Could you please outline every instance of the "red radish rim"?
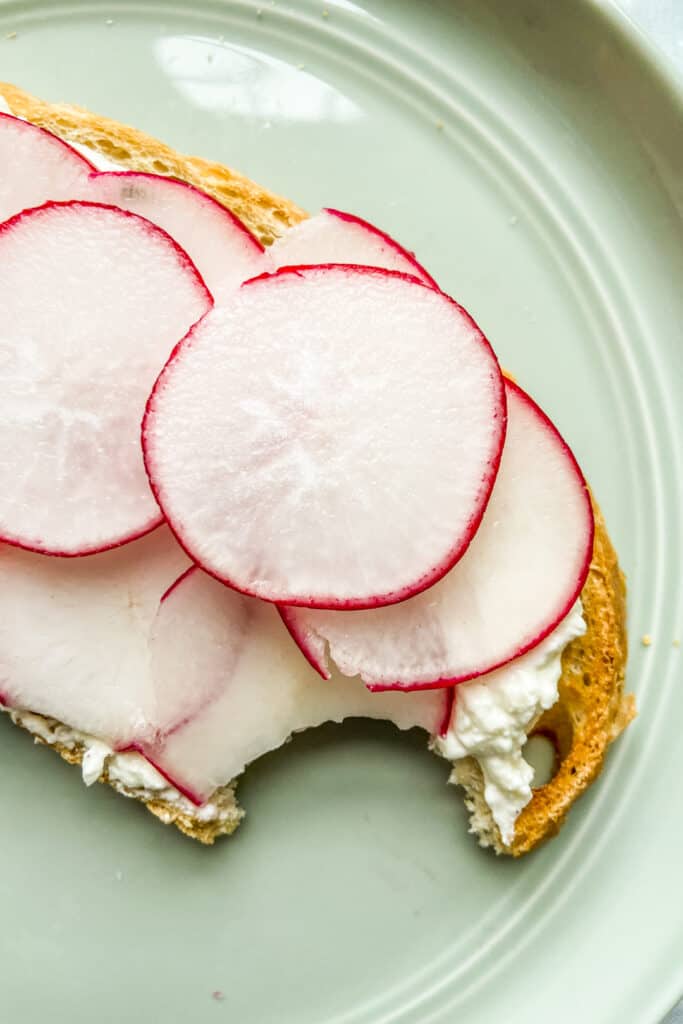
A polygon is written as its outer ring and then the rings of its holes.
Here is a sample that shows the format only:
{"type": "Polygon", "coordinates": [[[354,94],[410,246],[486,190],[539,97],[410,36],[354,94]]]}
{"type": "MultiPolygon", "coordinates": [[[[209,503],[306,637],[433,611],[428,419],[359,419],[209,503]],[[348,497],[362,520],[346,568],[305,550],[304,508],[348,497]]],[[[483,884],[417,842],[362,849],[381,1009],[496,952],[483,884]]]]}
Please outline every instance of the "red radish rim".
{"type": "Polygon", "coordinates": [[[207,193],[188,182],[168,176],[147,172],[140,172],[130,169],[118,171],[99,171],[95,168],[93,172],[89,177],[93,179],[106,178],[119,178],[130,177],[160,180],[173,186],[193,192],[203,201],[215,207],[220,214],[224,216],[240,231],[259,254],[263,254],[265,250],[264,246],[241,220],[231,210],[207,193]]]}
{"type": "Polygon", "coordinates": [[[456,690],[454,686],[448,690],[447,700],[443,718],[440,724],[438,734],[441,738],[447,734],[454,711],[456,699],[456,690]]]}
{"type": "Polygon", "coordinates": [[[407,249],[388,234],[370,222],[359,216],[348,212],[329,207],[324,207],[323,212],[346,223],[358,224],[370,233],[380,238],[388,247],[392,249],[414,266],[416,270],[416,275],[423,283],[441,292],[439,285],[417,259],[414,253],[407,249]]]}
{"type": "MultiPolygon", "coordinates": [[[[78,200],[64,201],[54,201],[50,200],[40,205],[23,210],[9,218],[0,224],[0,235],[15,228],[22,219],[44,213],[54,208],[96,208],[114,212],[122,216],[143,222],[151,232],[163,236],[171,245],[182,267],[193,275],[198,286],[205,294],[209,303],[209,311],[214,305],[213,297],[207,287],[201,274],[187,253],[165,230],[146,218],[111,204],[78,200]]],[[[164,516],[161,509],[158,515],[143,527],[108,544],[86,547],[77,551],[63,551],[30,544],[0,533],[0,542],[25,550],[51,557],[78,558],[116,549],[147,535],[164,523],[164,516]]],[[[205,314],[189,329],[192,330],[205,314]]],[[[152,491],[155,501],[157,495],[152,491]]]]}
{"type": "MultiPolygon", "coordinates": [[[[351,271],[361,274],[400,279],[433,292],[452,305],[476,333],[478,342],[488,352],[492,368],[497,370],[500,410],[497,445],[481,487],[477,505],[459,542],[440,562],[425,573],[409,587],[375,596],[368,600],[318,598],[314,601],[302,598],[288,599],[270,598],[239,585],[204,565],[184,539],[181,529],[176,525],[163,507],[153,473],[152,460],[147,442],[147,426],[161,382],[182,350],[192,342],[192,336],[203,317],[196,322],[174,348],[154,384],[146,404],[141,426],[141,439],[144,465],[152,491],[168,526],[180,546],[192,561],[211,577],[239,593],[275,604],[329,610],[368,610],[402,602],[434,585],[459,561],[477,532],[490,498],[501,461],[507,426],[507,405],[505,381],[496,354],[488,339],[471,315],[455,300],[439,289],[432,288],[419,278],[405,272],[354,264],[323,263],[310,265],[302,264],[282,267],[272,272],[265,272],[243,282],[241,288],[288,275],[303,277],[312,271],[329,270],[336,272],[351,271]]],[[[448,685],[445,681],[438,686],[448,685]]]]}
{"type": "Polygon", "coordinates": [[[271,271],[267,270],[243,281],[239,288],[253,285],[260,282],[287,275],[305,277],[306,272],[324,270],[344,270],[385,277],[390,277],[404,280],[410,283],[418,285],[431,291],[436,290],[458,308],[487,342],[492,353],[492,348],[478,326],[467,312],[454,300],[438,289],[434,289],[418,276],[405,271],[391,270],[362,264],[325,262],[314,264],[290,264],[279,267],[271,271]]]}
{"type": "Polygon", "coordinates": [[[317,659],[311,649],[300,640],[300,633],[296,625],[291,616],[290,610],[290,606],[277,604],[276,606],[281,619],[286,629],[302,655],[310,665],[321,677],[324,681],[329,681],[332,677],[331,673],[324,662],[317,659]]]}
{"type": "Polygon", "coordinates": [[[188,577],[195,572],[199,570],[199,566],[193,564],[181,573],[179,577],[174,580],[163,593],[159,601],[160,605],[164,603],[172,594],[179,585],[188,577]]]}
{"type": "MultiPolygon", "coordinates": [[[[209,696],[191,714],[187,714],[159,733],[160,738],[164,740],[171,736],[195,717],[211,702],[212,698],[209,696]]],[[[177,579],[173,581],[162,595],[159,601],[160,608],[165,602],[185,580],[195,573],[204,571],[198,565],[194,564],[183,571],[177,579]]]]}

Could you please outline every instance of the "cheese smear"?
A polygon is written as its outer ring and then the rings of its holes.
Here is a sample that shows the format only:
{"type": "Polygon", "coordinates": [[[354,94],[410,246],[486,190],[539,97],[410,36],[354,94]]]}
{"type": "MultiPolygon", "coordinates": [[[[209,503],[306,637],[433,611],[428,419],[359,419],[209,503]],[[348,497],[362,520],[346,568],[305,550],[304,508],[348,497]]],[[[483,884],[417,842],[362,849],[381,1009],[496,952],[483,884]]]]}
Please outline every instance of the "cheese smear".
{"type": "Polygon", "coordinates": [[[471,756],[479,762],[484,778],[484,796],[505,844],[509,845],[513,839],[515,822],[521,810],[531,800],[533,769],[524,758],[523,750],[528,734],[541,713],[554,705],[558,698],[558,685],[562,670],[562,653],[570,641],[586,632],[581,603],[577,601],[572,610],[551,634],[525,655],[489,674],[456,686],[454,710],[446,736],[435,739],[433,745],[436,751],[452,761],[471,756]]]}

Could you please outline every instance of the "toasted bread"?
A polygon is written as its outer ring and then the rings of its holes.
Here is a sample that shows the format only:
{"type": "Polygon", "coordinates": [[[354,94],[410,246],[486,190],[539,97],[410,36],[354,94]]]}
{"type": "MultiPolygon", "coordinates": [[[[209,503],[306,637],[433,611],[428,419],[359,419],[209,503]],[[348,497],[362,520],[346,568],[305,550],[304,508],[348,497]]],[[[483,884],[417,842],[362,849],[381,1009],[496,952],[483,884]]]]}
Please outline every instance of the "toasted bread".
{"type": "MultiPolygon", "coordinates": [[[[550,781],[534,790],[533,797],[518,817],[512,842],[505,845],[484,799],[482,774],[476,761],[470,758],[455,763],[450,780],[464,787],[471,827],[482,845],[502,854],[521,856],[558,831],[573,803],[600,773],[608,747],[636,715],[634,697],[623,693],[627,648],[625,624],[625,584],[600,511],[594,501],[596,524],[593,559],[581,597],[588,631],[564,650],[558,702],[538,720],[533,731],[550,737],[557,750],[557,770],[550,781]]],[[[13,113],[52,132],[68,142],[79,143],[130,169],[172,176],[196,186],[233,211],[266,246],[307,215],[291,201],[275,195],[225,166],[199,158],[181,155],[144,133],[74,106],[44,102],[7,83],[0,83],[0,95],[13,113]]],[[[111,776],[105,764],[98,779],[113,786],[124,795],[141,800],[154,815],[207,845],[220,836],[234,831],[244,814],[235,801],[235,781],[215,793],[211,800],[216,815],[208,818],[177,794],[172,798],[162,789],[156,794],[111,776]]],[[[36,714],[10,714],[15,722],[33,734],[37,742],[47,743],[71,764],[82,764],[87,744],[64,725],[36,714]]]]}

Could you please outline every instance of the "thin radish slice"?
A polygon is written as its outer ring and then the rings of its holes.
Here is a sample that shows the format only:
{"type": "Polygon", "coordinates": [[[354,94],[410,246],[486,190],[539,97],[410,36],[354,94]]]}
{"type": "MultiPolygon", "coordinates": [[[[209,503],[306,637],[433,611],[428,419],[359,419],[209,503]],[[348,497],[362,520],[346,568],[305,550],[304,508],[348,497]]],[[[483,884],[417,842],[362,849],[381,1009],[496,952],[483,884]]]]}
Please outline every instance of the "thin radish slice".
{"type": "Polygon", "coordinates": [[[139,447],[139,427],[147,396],[157,374],[177,340],[211,307],[212,300],[194,266],[167,234],[144,219],[113,208],[94,204],[50,204],[18,215],[0,226],[0,302],[4,327],[0,347],[0,390],[4,397],[0,409],[0,540],[49,554],[81,555],[116,546],[149,531],[162,520],[148,484],[139,447]]]}
{"type": "Polygon", "coordinates": [[[345,675],[360,676],[371,689],[441,687],[487,673],[534,647],[558,625],[576,601],[587,575],[593,547],[593,515],[587,487],[576,460],[554,426],[527,394],[507,380],[508,433],[493,493],[476,536],[459,564],[429,591],[392,608],[342,613],[289,607],[281,609],[286,624],[308,660],[325,676],[329,675],[328,657],[345,675]]]}
{"type": "Polygon", "coordinates": [[[272,269],[294,265],[332,263],[366,265],[412,274],[431,287],[438,287],[434,280],[411,253],[392,238],[366,220],[349,213],[330,208],[326,208],[316,215],[291,228],[267,249],[267,258],[272,269]]]}
{"type": "Polygon", "coordinates": [[[93,170],[92,165],[68,145],[47,131],[8,114],[0,113],[0,164],[2,171],[0,178],[0,222],[26,209],[40,205],[49,200],[70,200],[79,195],[93,170]]]}
{"type": "Polygon", "coordinates": [[[167,686],[163,705],[158,699],[151,672],[149,638],[163,593],[189,562],[168,529],[163,527],[127,546],[83,559],[56,559],[0,544],[0,691],[6,705],[53,717],[75,729],[107,741],[113,746],[125,745],[143,737],[152,741],[158,733],[168,731],[199,708],[203,695],[185,689],[173,695],[167,686]]]}
{"type": "Polygon", "coordinates": [[[462,556],[478,527],[496,475],[505,432],[505,399],[501,373],[489,344],[469,316],[451,299],[405,275],[361,267],[326,266],[289,269],[246,283],[227,306],[213,310],[178,347],[153,388],[143,425],[145,460],[152,485],[169,524],[194,561],[236,589],[272,601],[320,607],[363,608],[400,601],[433,584],[462,556]]]}
{"type": "Polygon", "coordinates": [[[161,604],[154,637],[161,650],[152,652],[160,703],[166,704],[166,692],[186,691],[188,703],[194,702],[198,691],[211,695],[201,710],[159,742],[138,747],[173,783],[199,805],[219,787],[239,775],[250,762],[282,745],[293,733],[330,721],[339,722],[348,717],[366,717],[391,721],[403,730],[417,726],[435,735],[448,723],[451,700],[450,691],[433,691],[422,694],[389,693],[376,695],[341,677],[324,684],[295,650],[274,606],[249,598],[225,587],[196,568],[186,573],[161,604]]]}
{"type": "Polygon", "coordinates": [[[109,204],[145,217],[165,230],[189,254],[215,298],[228,294],[245,279],[261,272],[265,267],[263,246],[232,213],[205,193],[184,182],[158,175],[123,170],[101,172],[79,151],[47,131],[18,118],[0,114],[0,159],[3,170],[0,186],[0,221],[47,201],[79,200],[109,204]]]}
{"type": "Polygon", "coordinates": [[[98,173],[91,176],[85,198],[115,206],[143,216],[165,230],[187,253],[199,270],[213,297],[217,300],[232,293],[245,279],[262,272],[264,262],[263,247],[240,221],[219,203],[201,191],[183,182],[157,175],[129,171],[98,173]]]}

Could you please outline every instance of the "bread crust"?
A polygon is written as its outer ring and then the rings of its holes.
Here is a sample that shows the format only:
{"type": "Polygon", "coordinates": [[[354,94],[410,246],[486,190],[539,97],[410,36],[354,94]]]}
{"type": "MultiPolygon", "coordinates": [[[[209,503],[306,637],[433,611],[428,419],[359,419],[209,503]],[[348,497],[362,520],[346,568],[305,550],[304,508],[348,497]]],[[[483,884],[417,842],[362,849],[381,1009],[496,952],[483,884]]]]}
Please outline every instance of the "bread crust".
{"type": "Polygon", "coordinates": [[[557,753],[557,769],[551,781],[533,791],[532,799],[521,812],[516,822],[512,844],[505,845],[485,801],[483,777],[476,760],[468,758],[454,765],[451,781],[463,786],[472,830],[476,833],[482,846],[490,846],[499,854],[523,855],[559,831],[572,804],[601,773],[609,746],[636,716],[635,696],[623,693],[627,653],[625,580],[599,508],[593,498],[595,533],[593,554],[588,576],[581,595],[587,629],[584,635],[573,640],[563,652],[558,702],[542,715],[531,733],[546,735],[553,743],[557,753]]]}
{"type": "MultiPolygon", "coordinates": [[[[470,830],[476,834],[481,845],[518,858],[558,831],[573,803],[601,773],[607,749],[636,715],[634,696],[624,694],[624,674],[627,655],[625,583],[599,507],[593,501],[596,523],[593,556],[588,577],[581,596],[587,628],[585,635],[572,641],[564,650],[558,702],[540,718],[533,731],[551,737],[557,749],[559,765],[552,780],[534,790],[532,799],[518,816],[512,843],[505,845],[484,799],[482,773],[472,757],[455,763],[450,780],[465,788],[465,801],[470,813],[470,830]]],[[[163,143],[139,131],[75,106],[44,102],[7,83],[0,83],[0,93],[14,113],[68,141],[83,144],[134,170],[170,175],[198,187],[231,210],[266,246],[308,215],[297,205],[263,188],[239,173],[217,163],[177,153],[163,143]]],[[[98,781],[112,785],[124,795],[140,799],[154,815],[206,845],[235,830],[244,814],[235,802],[235,782],[215,792],[211,801],[223,809],[223,816],[209,822],[166,799],[130,790],[109,777],[106,765],[98,781]]],[[[45,742],[71,764],[82,764],[85,747],[80,743],[65,743],[59,739],[59,723],[33,716],[47,724],[40,736],[21,721],[16,722],[31,731],[38,742],[45,742]]]]}

